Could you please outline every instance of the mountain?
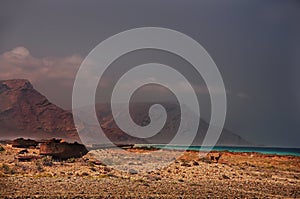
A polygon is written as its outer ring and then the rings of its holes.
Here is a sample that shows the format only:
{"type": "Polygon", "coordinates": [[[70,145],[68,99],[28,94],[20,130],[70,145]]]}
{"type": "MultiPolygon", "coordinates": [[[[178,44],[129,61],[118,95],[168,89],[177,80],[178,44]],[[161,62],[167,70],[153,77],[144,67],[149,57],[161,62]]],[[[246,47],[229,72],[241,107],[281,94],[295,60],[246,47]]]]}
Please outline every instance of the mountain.
{"type": "Polygon", "coordinates": [[[34,89],[29,81],[20,79],[16,79],[12,80],[8,80],[0,81],[0,137],[3,139],[12,139],[18,137],[23,137],[39,139],[44,139],[56,137],[66,139],[70,141],[79,140],[78,135],[73,123],[73,119],[71,113],[62,109],[48,101],[47,98],[34,89]]]}
{"type": "MultiPolygon", "coordinates": [[[[61,108],[53,104],[44,96],[34,89],[32,85],[28,80],[18,79],[11,80],[0,80],[0,139],[13,139],[21,137],[36,139],[42,139],[61,138],[71,142],[76,141],[81,142],[74,124],[72,113],[61,108]]],[[[118,129],[106,129],[105,131],[110,139],[114,142],[145,143],[145,141],[134,138],[124,133],[118,129]]],[[[92,131],[96,130],[86,125],[83,129],[88,131],[92,131]]]]}
{"type": "MultiPolygon", "coordinates": [[[[60,138],[70,141],[80,141],[77,131],[79,131],[84,143],[98,143],[106,139],[96,133],[98,128],[97,125],[92,125],[81,122],[76,130],[73,120],[73,116],[71,112],[65,110],[49,102],[47,98],[34,89],[30,82],[26,80],[4,80],[0,81],[0,139],[12,139],[20,137],[39,139],[60,138]]],[[[168,143],[174,136],[177,131],[180,121],[182,111],[176,104],[164,102],[160,104],[165,107],[168,117],[165,125],[159,133],[152,137],[144,139],[136,138],[125,133],[117,126],[112,115],[109,104],[98,104],[96,107],[98,119],[103,130],[107,137],[114,143],[168,143]]],[[[147,114],[152,103],[135,103],[130,106],[131,115],[134,122],[141,126],[145,126],[150,123],[150,119],[147,114]]],[[[224,129],[217,145],[249,145],[249,143],[239,136],[225,129],[224,129]]],[[[192,145],[200,145],[207,130],[208,126],[207,122],[201,119],[198,133],[192,145]]],[[[83,113],[85,111],[89,112],[94,107],[82,108],[83,113]]],[[[119,115],[124,114],[121,109],[119,115]]],[[[80,121],[78,115],[74,116],[80,121]]],[[[187,122],[186,126],[190,125],[187,122]]]]}
{"type": "MultiPolygon", "coordinates": [[[[149,138],[145,138],[146,142],[153,144],[160,144],[169,143],[173,139],[177,132],[180,123],[181,117],[181,112],[186,110],[188,118],[186,123],[183,123],[183,127],[184,131],[188,131],[194,113],[186,107],[182,107],[180,108],[178,104],[166,102],[158,102],[165,108],[167,115],[166,123],[159,133],[149,138]]],[[[158,122],[156,121],[151,121],[148,115],[149,109],[155,103],[145,102],[140,102],[129,105],[130,113],[132,119],[137,125],[141,126],[145,126],[152,122],[158,122]]],[[[240,136],[224,128],[218,141],[216,145],[223,146],[248,146],[252,144],[245,140],[240,136]]],[[[98,104],[96,107],[98,119],[100,123],[102,128],[110,128],[114,129],[118,127],[113,118],[110,108],[110,104],[98,104]]],[[[192,144],[193,145],[197,146],[201,145],[206,134],[209,124],[205,120],[201,119],[200,120],[197,134],[192,144]]],[[[124,113],[127,106],[125,105],[120,108],[117,114],[119,117],[124,113]]],[[[161,116],[157,116],[157,120],[160,120],[161,116]]],[[[189,138],[188,132],[185,138],[189,138]]]]}

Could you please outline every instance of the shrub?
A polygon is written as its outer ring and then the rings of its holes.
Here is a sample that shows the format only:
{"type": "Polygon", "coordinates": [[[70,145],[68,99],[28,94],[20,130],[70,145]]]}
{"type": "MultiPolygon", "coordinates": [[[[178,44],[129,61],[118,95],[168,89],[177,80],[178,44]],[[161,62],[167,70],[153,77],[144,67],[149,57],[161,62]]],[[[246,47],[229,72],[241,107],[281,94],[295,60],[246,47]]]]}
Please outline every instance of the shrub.
{"type": "Polygon", "coordinates": [[[70,158],[66,161],[69,163],[74,163],[75,162],[75,158],[70,158]]]}
{"type": "Polygon", "coordinates": [[[1,168],[1,170],[2,170],[4,174],[14,174],[17,172],[15,170],[9,167],[9,165],[5,164],[3,164],[1,168]]]}
{"type": "Polygon", "coordinates": [[[92,167],[90,167],[90,170],[94,172],[98,171],[97,170],[96,168],[92,167]]]}
{"type": "Polygon", "coordinates": [[[36,163],[36,167],[37,171],[42,172],[44,171],[44,169],[40,161],[36,161],[35,165],[36,163]]]}
{"type": "Polygon", "coordinates": [[[0,152],[1,152],[5,151],[4,147],[0,145],[0,152]]]}
{"type": "Polygon", "coordinates": [[[91,167],[95,167],[95,164],[92,162],[88,162],[87,165],[91,167]]]}
{"type": "Polygon", "coordinates": [[[81,176],[89,176],[89,173],[85,172],[81,173],[81,176]]]}
{"type": "Polygon", "coordinates": [[[53,162],[52,157],[48,156],[46,156],[42,158],[42,165],[45,166],[52,166],[53,164],[53,162]]]}

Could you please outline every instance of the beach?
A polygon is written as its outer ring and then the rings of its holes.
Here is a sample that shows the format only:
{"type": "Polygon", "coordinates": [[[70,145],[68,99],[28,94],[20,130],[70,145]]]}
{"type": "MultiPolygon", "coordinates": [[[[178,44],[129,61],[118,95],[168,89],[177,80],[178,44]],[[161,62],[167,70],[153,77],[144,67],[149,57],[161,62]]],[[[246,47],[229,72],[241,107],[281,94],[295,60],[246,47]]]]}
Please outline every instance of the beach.
{"type": "MultiPolygon", "coordinates": [[[[5,151],[2,151],[0,155],[0,197],[3,198],[300,198],[300,157],[290,156],[269,155],[257,153],[212,152],[204,158],[199,156],[199,152],[193,151],[188,151],[167,166],[159,170],[155,170],[146,172],[135,172],[135,170],[121,171],[104,165],[100,162],[90,152],[81,158],[74,158],[62,161],[57,161],[47,157],[40,159],[24,162],[16,161],[15,156],[21,149],[4,146],[5,151]],[[211,154],[217,154],[221,158],[217,161],[211,160],[211,154]]],[[[134,153],[144,153],[145,149],[127,149],[134,153]]],[[[37,149],[29,149],[29,154],[37,154],[37,149]]]]}

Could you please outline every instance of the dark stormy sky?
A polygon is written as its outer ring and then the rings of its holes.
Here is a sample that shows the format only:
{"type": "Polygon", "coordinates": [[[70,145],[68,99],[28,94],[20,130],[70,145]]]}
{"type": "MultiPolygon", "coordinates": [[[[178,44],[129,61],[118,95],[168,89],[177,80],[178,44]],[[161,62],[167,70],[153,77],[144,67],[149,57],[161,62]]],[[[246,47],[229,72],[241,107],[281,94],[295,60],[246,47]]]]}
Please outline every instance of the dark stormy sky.
{"type": "MultiPolygon", "coordinates": [[[[152,26],[170,28],[181,32],[191,37],[200,43],[209,53],[219,68],[225,84],[228,101],[227,117],[225,127],[240,135],[251,142],[271,146],[279,146],[300,147],[300,25],[300,0],[264,0],[234,0],[215,1],[185,0],[159,0],[143,1],[139,0],[81,1],[74,0],[18,1],[11,0],[0,2],[0,79],[26,78],[32,82],[35,88],[48,97],[53,103],[70,110],[71,104],[72,86],[77,71],[83,59],[95,46],[105,39],[115,34],[132,28],[152,26]]],[[[123,66],[149,59],[163,60],[167,63],[177,65],[188,74],[193,72],[188,70],[188,66],[182,63],[171,56],[159,55],[155,52],[138,53],[136,59],[133,54],[115,64],[111,74],[118,74],[123,66]]],[[[203,87],[203,83],[199,83],[199,95],[203,97],[204,110],[203,117],[208,120],[209,116],[209,109],[208,94],[203,87]]],[[[105,91],[99,91],[100,95],[105,95],[105,91]]]]}

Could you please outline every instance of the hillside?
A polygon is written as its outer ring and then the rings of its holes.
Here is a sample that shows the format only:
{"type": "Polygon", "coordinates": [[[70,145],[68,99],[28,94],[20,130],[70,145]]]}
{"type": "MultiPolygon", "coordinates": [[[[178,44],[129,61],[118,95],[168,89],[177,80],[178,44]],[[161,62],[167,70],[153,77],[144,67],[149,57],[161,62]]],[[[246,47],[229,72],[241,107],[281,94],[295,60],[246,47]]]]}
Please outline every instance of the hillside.
{"type": "MultiPolygon", "coordinates": [[[[26,80],[19,80],[15,79],[11,80],[0,81],[0,139],[12,139],[20,137],[39,139],[60,138],[70,141],[80,141],[77,131],[74,125],[72,113],[61,108],[53,104],[44,96],[34,89],[31,83],[26,80]]],[[[168,116],[167,121],[163,129],[159,133],[152,137],[145,139],[141,139],[130,136],[118,128],[112,116],[109,104],[101,104],[96,107],[99,122],[105,133],[108,138],[115,143],[168,143],[174,136],[177,131],[180,120],[181,109],[176,104],[168,103],[162,103],[166,110],[168,116]]],[[[136,124],[143,126],[149,124],[148,110],[151,104],[147,103],[137,103],[131,105],[131,115],[136,124]]],[[[104,138],[95,133],[97,130],[97,126],[93,126],[82,123],[77,127],[80,132],[81,138],[85,138],[84,143],[99,143],[104,138]]],[[[249,143],[239,136],[225,129],[224,129],[217,145],[249,145],[249,143]]],[[[200,145],[208,127],[208,123],[201,118],[198,133],[193,145],[200,145]]]]}

